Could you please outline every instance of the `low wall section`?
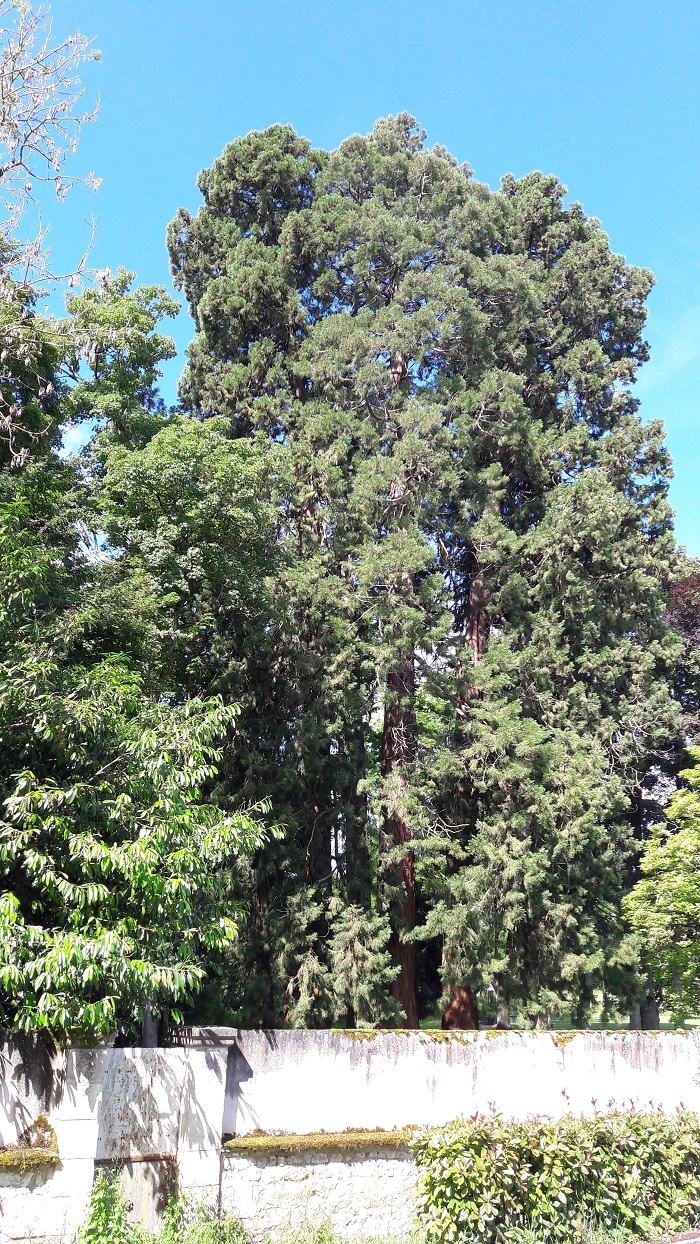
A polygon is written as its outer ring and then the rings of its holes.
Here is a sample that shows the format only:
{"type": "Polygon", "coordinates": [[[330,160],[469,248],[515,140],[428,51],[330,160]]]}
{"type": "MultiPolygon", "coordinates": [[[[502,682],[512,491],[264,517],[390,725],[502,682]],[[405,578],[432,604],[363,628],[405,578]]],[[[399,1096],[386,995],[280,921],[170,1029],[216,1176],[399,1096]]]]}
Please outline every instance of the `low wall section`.
{"type": "Polygon", "coordinates": [[[324,1145],[319,1133],[338,1133],[350,1129],[399,1129],[408,1125],[435,1125],[493,1109],[508,1117],[586,1113],[614,1104],[659,1105],[668,1112],[681,1105],[700,1111],[700,1040],[694,1033],[492,1033],[284,1031],[264,1032],[212,1029],[192,1034],[185,1046],[165,1049],[73,1049],[50,1056],[42,1046],[27,1039],[8,1041],[0,1051],[0,1145],[13,1145],[38,1115],[45,1114],[56,1132],[59,1156],[57,1165],[20,1170],[0,1164],[0,1239],[12,1241],[33,1239],[68,1244],[85,1216],[95,1169],[121,1165],[133,1216],[153,1227],[175,1177],[180,1188],[240,1217],[253,1235],[330,1219],[341,1235],[387,1236],[409,1228],[413,1215],[414,1168],[407,1150],[378,1146],[350,1150],[324,1145]],[[308,1150],[248,1154],[224,1148],[225,1137],[256,1134],[311,1134],[308,1150]]]}

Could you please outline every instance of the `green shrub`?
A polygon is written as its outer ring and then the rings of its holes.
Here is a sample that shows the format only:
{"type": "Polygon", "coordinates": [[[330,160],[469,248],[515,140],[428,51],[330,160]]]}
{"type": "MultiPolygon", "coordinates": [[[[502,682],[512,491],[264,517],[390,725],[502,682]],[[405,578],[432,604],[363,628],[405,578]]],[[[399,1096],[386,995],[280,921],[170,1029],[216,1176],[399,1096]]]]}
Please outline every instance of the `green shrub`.
{"type": "Polygon", "coordinates": [[[590,1239],[591,1230],[644,1239],[694,1224],[700,1213],[700,1117],[686,1110],[667,1117],[659,1112],[637,1112],[633,1109],[585,1117],[568,1116],[558,1121],[536,1118],[523,1122],[508,1122],[498,1116],[478,1117],[417,1135],[412,1146],[419,1167],[419,1219],[429,1241],[493,1244],[529,1240],[576,1242],[590,1239]]]}
{"type": "Polygon", "coordinates": [[[93,1186],[88,1217],[78,1234],[77,1244],[247,1244],[241,1225],[237,1220],[229,1217],[221,1217],[207,1205],[195,1203],[186,1198],[170,1200],[163,1219],[162,1229],[155,1235],[148,1234],[140,1225],[133,1225],[128,1222],[123,1187],[116,1171],[98,1173],[93,1186]]]}
{"type": "Polygon", "coordinates": [[[150,1239],[147,1244],[247,1244],[241,1224],[234,1218],[218,1215],[212,1208],[202,1203],[194,1203],[185,1198],[170,1201],[164,1218],[162,1231],[159,1235],[150,1239]]]}
{"type": "Polygon", "coordinates": [[[127,1221],[125,1201],[122,1186],[118,1176],[113,1173],[99,1172],[93,1184],[90,1206],[87,1221],[79,1230],[77,1244],[139,1244],[142,1238],[139,1230],[131,1226],[127,1221]]]}

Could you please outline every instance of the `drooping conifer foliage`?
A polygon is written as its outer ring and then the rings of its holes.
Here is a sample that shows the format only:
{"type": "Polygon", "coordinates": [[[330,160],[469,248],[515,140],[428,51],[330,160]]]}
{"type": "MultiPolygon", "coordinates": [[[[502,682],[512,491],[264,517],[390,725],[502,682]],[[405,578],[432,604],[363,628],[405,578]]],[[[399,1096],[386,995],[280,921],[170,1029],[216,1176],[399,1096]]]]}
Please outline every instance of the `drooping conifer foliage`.
{"type": "Polygon", "coordinates": [[[175,349],[159,325],[178,308],[162,287],[136,287],[125,271],[70,296],[64,321],[40,319],[31,286],[19,285],[5,312],[31,330],[36,352],[23,369],[10,357],[2,377],[24,439],[0,461],[0,555],[8,587],[0,611],[0,933],[0,1012],[7,1024],[86,1032],[117,1026],[126,1034],[154,1016],[248,1025],[415,1025],[430,1012],[448,1027],[476,1026],[480,1013],[544,1025],[563,1011],[583,1025],[594,997],[621,1009],[642,1002],[655,961],[623,917],[647,828],[641,809],[643,776],[696,726],[695,568],[677,559],[666,497],[670,468],[661,426],[641,420],[632,383],[648,352],[642,334],[651,274],[628,266],[555,178],[536,173],[491,191],[402,114],[326,153],[280,125],[233,142],[199,180],[204,202],[196,216],[180,210],[167,232],[172,268],[196,324],[175,411],[158,398],[159,366],[175,349]],[[61,422],[87,426],[88,445],[71,459],[58,454],[61,422]]]}
{"type": "Polygon", "coordinates": [[[415,1023],[441,993],[446,1025],[474,1025],[478,994],[542,1023],[563,1007],[583,1021],[594,990],[625,1003],[638,995],[638,951],[619,914],[634,848],[634,805],[641,773],[679,728],[670,685],[678,646],[661,614],[674,555],[666,493],[670,467],[660,425],[641,422],[631,385],[648,352],[642,334],[651,274],[628,266],[555,178],[536,173],[491,192],[402,114],[323,153],[281,125],[234,142],[198,181],[205,201],[195,217],[180,210],[167,235],[176,285],[185,292],[196,327],[181,388],[184,410],[229,443],[262,453],[274,515],[267,600],[241,652],[215,684],[243,705],[238,748],[222,780],[222,798],[270,798],[286,833],[284,845],[262,850],[231,886],[250,903],[247,934],[224,967],[230,1005],[241,1022],[322,1024],[357,1019],[351,962],[359,956],[377,979],[371,1021],[415,1023]]]}

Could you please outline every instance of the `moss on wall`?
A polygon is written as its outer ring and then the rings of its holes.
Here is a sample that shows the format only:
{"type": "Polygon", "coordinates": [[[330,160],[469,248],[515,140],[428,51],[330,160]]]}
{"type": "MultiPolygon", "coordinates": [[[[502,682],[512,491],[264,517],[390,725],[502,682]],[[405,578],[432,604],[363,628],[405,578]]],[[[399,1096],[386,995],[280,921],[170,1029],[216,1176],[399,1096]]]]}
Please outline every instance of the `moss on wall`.
{"type": "Polygon", "coordinates": [[[44,1115],[40,1115],[23,1133],[18,1144],[0,1148],[0,1169],[6,1169],[22,1171],[40,1166],[55,1165],[59,1162],[58,1146],[55,1131],[44,1115]]]}
{"type": "Polygon", "coordinates": [[[56,1165],[60,1162],[59,1155],[55,1150],[35,1148],[31,1149],[24,1149],[17,1146],[10,1146],[4,1149],[0,1149],[0,1170],[7,1169],[22,1171],[41,1166],[56,1165]]]}
{"type": "MultiPolygon", "coordinates": [[[[481,1034],[475,1030],[408,1029],[395,1028],[389,1029],[374,1028],[370,1029],[349,1029],[335,1028],[330,1030],[334,1037],[341,1037],[357,1042],[371,1042],[380,1037],[409,1037],[421,1044],[446,1044],[455,1043],[463,1045],[467,1045],[477,1040],[481,1034]]],[[[502,1035],[500,1032],[493,1035],[502,1035]]]]}
{"type": "Polygon", "coordinates": [[[322,1132],[303,1134],[286,1134],[278,1135],[255,1133],[250,1135],[232,1138],[224,1142],[224,1150],[234,1155],[248,1156],[273,1154],[282,1155],[286,1154],[335,1150],[354,1151],[384,1148],[389,1149],[408,1149],[414,1135],[415,1128],[405,1128],[394,1131],[351,1129],[337,1133],[322,1132]]]}

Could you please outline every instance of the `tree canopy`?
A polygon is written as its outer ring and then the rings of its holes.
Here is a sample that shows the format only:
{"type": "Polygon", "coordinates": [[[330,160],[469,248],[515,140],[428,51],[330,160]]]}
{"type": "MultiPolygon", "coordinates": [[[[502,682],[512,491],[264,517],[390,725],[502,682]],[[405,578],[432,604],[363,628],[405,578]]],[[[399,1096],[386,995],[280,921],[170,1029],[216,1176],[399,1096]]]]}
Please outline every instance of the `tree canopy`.
{"type": "MultiPolygon", "coordinates": [[[[279,716],[257,710],[275,759],[266,781],[301,852],[291,888],[296,917],[265,940],[301,938],[298,869],[302,862],[319,982],[326,970],[338,898],[390,916],[390,951],[399,971],[392,993],[412,1025],[431,997],[437,960],[448,1022],[474,1022],[474,991],[486,989],[536,1020],[567,1006],[580,1014],[594,986],[620,1001],[636,994],[638,952],[621,919],[620,903],[633,853],[638,774],[678,730],[678,712],[668,681],[679,649],[662,615],[675,553],[666,494],[670,467],[660,425],[641,422],[631,385],[648,352],[642,333],[651,276],[611,252],[606,236],[551,176],[507,177],[494,194],[402,114],[323,153],[280,125],[235,141],[198,181],[205,201],[195,217],[181,210],[168,230],[175,284],[185,292],[197,327],[181,387],[184,408],[199,419],[227,419],[230,437],[266,442],[274,459],[280,564],[277,624],[286,659],[268,668],[279,716]]],[[[255,879],[256,905],[280,913],[291,872],[255,879]]],[[[328,1022],[320,986],[305,1022],[328,1022]]]]}
{"type": "Polygon", "coordinates": [[[162,287],[138,287],[124,270],[68,297],[65,319],[46,328],[24,286],[5,313],[37,328],[30,383],[12,361],[3,382],[25,420],[0,468],[5,599],[0,617],[0,746],[2,763],[0,1004],[5,1024],[77,1031],[132,1030],[147,1015],[260,1025],[416,1025],[430,1013],[449,1027],[474,1027],[482,1014],[546,1025],[562,1012],[585,1024],[594,996],[611,1012],[640,1003],[650,968],[667,991],[693,974],[665,964],[648,911],[647,869],[661,867],[644,811],[644,776],[682,750],[697,717],[694,567],[677,555],[667,494],[671,468],[660,423],[642,421],[632,385],[648,353],[643,331],[651,273],[628,265],[556,178],[536,173],[489,190],[403,113],[322,152],[281,124],[232,142],[198,182],[204,200],[196,216],[181,209],[167,230],[172,272],[195,321],[176,410],[158,397],[159,366],[174,350],[161,325],[178,307],[162,287]],[[60,424],[83,423],[89,439],[79,456],[60,457],[60,424]]]}

